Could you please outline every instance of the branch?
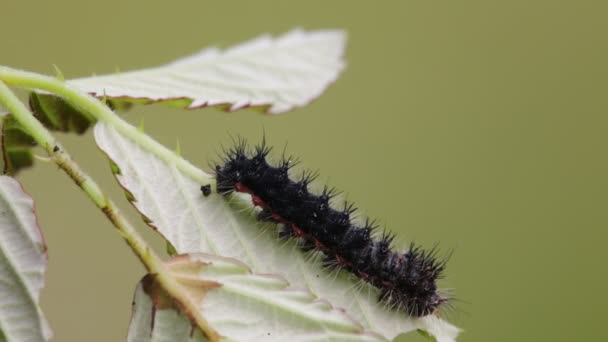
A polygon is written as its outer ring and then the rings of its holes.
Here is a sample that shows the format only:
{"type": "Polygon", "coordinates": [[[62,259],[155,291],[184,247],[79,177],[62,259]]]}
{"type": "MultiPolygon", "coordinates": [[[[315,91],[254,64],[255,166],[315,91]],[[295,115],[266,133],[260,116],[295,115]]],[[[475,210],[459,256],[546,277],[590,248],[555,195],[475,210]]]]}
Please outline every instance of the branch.
{"type": "MultiPolygon", "coordinates": [[[[189,298],[185,290],[171,274],[159,256],[153,251],[125,217],[121,214],[116,206],[102,191],[92,178],[82,171],[65,149],[61,147],[55,138],[33,115],[11,90],[0,80],[0,100],[14,116],[32,136],[47,152],[55,163],[70,176],[112,223],[150,273],[155,274],[158,282],[168,294],[178,302],[190,315],[197,325],[211,341],[217,341],[220,337],[209,325],[189,298]]],[[[97,101],[81,101],[83,103],[100,105],[93,109],[97,111],[104,105],[97,101]]],[[[85,95],[75,92],[70,95],[81,97],[85,95]]],[[[0,71],[6,69],[0,66],[0,71]]],[[[42,76],[38,78],[47,78],[42,76]]]]}
{"type": "Polygon", "coordinates": [[[33,89],[38,89],[50,92],[58,95],[64,98],[68,103],[86,113],[90,114],[99,120],[108,123],[121,133],[138,143],[139,145],[155,154],[160,158],[166,161],[176,164],[178,168],[193,178],[198,180],[201,184],[211,184],[215,182],[215,179],[202,171],[184,159],[179,157],[172,151],[168,149],[123,120],[105,105],[94,97],[73,88],[64,82],[55,78],[2,66],[0,66],[0,79],[8,84],[33,89]]]}

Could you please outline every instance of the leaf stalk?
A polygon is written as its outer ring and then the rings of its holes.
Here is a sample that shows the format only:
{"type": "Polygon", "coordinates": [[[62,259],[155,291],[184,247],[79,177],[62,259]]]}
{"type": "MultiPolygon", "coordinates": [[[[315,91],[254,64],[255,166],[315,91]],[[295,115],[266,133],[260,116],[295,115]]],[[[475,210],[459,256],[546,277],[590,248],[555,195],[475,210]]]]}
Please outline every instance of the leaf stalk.
{"type": "MultiPolygon", "coordinates": [[[[4,82],[0,81],[0,100],[12,114],[15,118],[30,134],[38,144],[44,148],[55,163],[72,178],[72,179],[107,217],[143,264],[150,274],[155,274],[158,282],[161,286],[188,314],[194,322],[203,332],[210,341],[218,341],[220,337],[216,331],[212,329],[203,317],[192,299],[171,273],[160,257],[156,254],[128,220],[121,214],[114,202],[107,197],[95,181],[79,167],[66,150],[61,146],[53,135],[40,123],[23,103],[8,87],[4,82]]],[[[22,73],[29,77],[24,77],[18,85],[37,87],[36,80],[43,80],[50,89],[60,89],[73,98],[73,104],[79,106],[84,103],[87,110],[94,110],[98,114],[106,111],[105,106],[95,99],[64,86],[59,87],[53,82],[49,82],[48,78],[35,74],[17,71],[17,76],[22,73]]],[[[8,69],[0,66],[0,73],[8,69]]],[[[0,79],[4,80],[7,74],[3,73],[0,79]]],[[[101,115],[108,120],[114,120],[105,116],[101,115]]],[[[11,79],[20,80],[18,76],[11,79]]],[[[117,117],[112,112],[112,117],[117,117]]],[[[54,81],[60,83],[64,82],[54,81]]]]}

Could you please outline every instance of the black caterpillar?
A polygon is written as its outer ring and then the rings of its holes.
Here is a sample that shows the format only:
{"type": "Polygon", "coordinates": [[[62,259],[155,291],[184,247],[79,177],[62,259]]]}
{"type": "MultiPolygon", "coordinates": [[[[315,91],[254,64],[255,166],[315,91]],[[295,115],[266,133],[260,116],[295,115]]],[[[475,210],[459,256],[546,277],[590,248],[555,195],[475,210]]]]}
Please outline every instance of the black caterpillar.
{"type": "MultiPolygon", "coordinates": [[[[447,259],[437,260],[435,250],[425,251],[413,244],[403,253],[391,251],[394,235],[384,232],[376,240],[373,233],[376,228],[373,222],[367,221],[362,227],[351,222],[351,217],[356,209],[350,204],[344,204],[343,210],[337,210],[331,207],[329,201],[336,193],[333,189],[325,188],[319,196],[308,191],[308,186],[316,177],[315,173],[306,172],[297,180],[289,179],[289,170],[297,163],[288,158],[284,158],[275,166],[269,165],[266,158],[272,149],[263,143],[249,152],[245,141],[239,140],[231,150],[225,151],[222,165],[215,166],[218,194],[228,194],[234,191],[251,194],[254,205],[262,208],[258,218],[282,224],[287,228],[279,234],[283,237],[298,237],[304,239],[304,249],[318,249],[326,255],[325,265],[330,266],[338,265],[380,289],[380,300],[391,306],[402,310],[411,316],[418,317],[434,313],[440,305],[449,300],[438,293],[436,280],[441,278],[447,259]]],[[[209,185],[204,185],[200,189],[206,197],[210,192],[209,185]]]]}

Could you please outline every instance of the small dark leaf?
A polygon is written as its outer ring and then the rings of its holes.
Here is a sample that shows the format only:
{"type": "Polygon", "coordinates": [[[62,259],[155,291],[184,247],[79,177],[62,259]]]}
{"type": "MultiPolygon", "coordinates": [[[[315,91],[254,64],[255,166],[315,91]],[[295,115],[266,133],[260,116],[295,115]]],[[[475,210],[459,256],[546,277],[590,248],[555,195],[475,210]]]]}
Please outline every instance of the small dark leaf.
{"type": "Polygon", "coordinates": [[[15,175],[21,169],[29,167],[33,165],[33,156],[31,150],[36,144],[32,137],[24,129],[19,122],[17,122],[11,114],[6,114],[0,117],[0,129],[1,133],[0,148],[2,155],[2,170],[3,174],[15,175]]]}
{"type": "Polygon", "coordinates": [[[64,132],[74,132],[80,134],[84,133],[96,120],[90,115],[80,111],[69,104],[61,98],[53,95],[31,93],[29,100],[30,106],[35,116],[48,128],[52,130],[64,132]]]}

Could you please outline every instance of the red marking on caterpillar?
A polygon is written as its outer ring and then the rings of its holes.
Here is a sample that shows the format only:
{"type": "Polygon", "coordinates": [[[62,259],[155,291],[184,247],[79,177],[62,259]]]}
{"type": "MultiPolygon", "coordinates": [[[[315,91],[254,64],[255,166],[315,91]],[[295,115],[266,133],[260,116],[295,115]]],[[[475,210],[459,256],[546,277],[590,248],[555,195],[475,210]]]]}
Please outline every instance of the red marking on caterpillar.
{"type": "Polygon", "coordinates": [[[448,298],[442,296],[437,289],[436,280],[440,278],[445,267],[446,259],[437,260],[435,249],[426,251],[412,244],[403,254],[390,249],[394,235],[385,232],[379,237],[373,232],[377,229],[373,222],[368,221],[363,225],[357,225],[351,221],[351,216],[355,210],[352,205],[345,204],[342,210],[333,209],[328,201],[337,193],[326,187],[321,194],[310,193],[308,186],[315,178],[314,173],[305,173],[299,180],[292,180],[289,176],[289,170],[294,164],[290,159],[284,159],[275,166],[268,164],[266,158],[271,149],[263,144],[249,151],[244,141],[240,141],[231,149],[227,151],[222,165],[216,165],[217,193],[228,194],[235,191],[250,194],[254,205],[262,208],[258,219],[271,221],[284,225],[286,230],[280,233],[281,236],[300,238],[306,243],[306,249],[314,248],[326,254],[326,266],[338,266],[346,270],[377,287],[381,291],[380,300],[404,311],[411,316],[418,317],[434,313],[448,298]]]}
{"type": "MultiPolygon", "coordinates": [[[[306,237],[307,235],[300,229],[294,224],[291,225],[293,233],[295,237],[306,237]]],[[[282,220],[278,222],[284,221],[285,220],[281,219],[282,220]]]]}

